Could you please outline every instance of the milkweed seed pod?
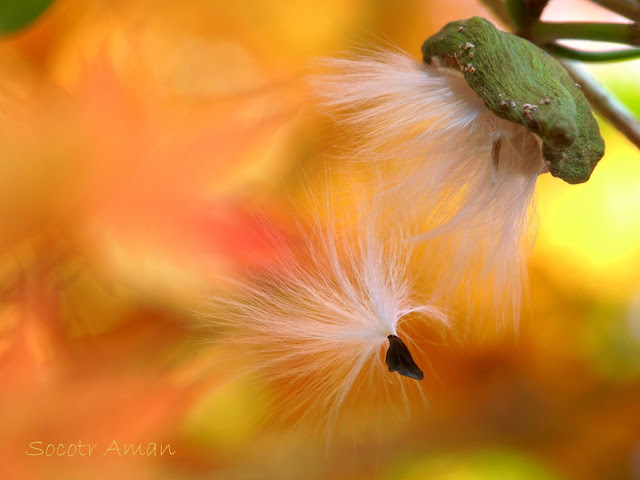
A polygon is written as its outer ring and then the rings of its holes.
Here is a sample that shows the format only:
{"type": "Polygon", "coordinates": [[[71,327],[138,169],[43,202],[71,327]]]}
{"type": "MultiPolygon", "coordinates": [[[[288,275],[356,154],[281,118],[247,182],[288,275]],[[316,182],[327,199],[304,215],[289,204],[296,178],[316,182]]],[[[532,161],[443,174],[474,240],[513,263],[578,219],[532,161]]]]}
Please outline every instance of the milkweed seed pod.
{"type": "Polygon", "coordinates": [[[496,29],[489,21],[478,17],[450,23],[423,43],[424,62],[417,62],[401,50],[375,50],[344,59],[330,59],[323,62],[332,72],[314,78],[323,105],[335,114],[340,126],[352,135],[353,156],[372,164],[378,188],[375,200],[411,225],[409,238],[426,246],[429,270],[434,272],[433,294],[457,309],[464,321],[480,317],[493,319],[488,327],[510,325],[509,319],[518,320],[526,279],[526,257],[533,238],[533,196],[538,175],[547,171],[571,183],[586,182],[605,149],[598,126],[581,91],[558,62],[532,43],[496,29]]]}
{"type": "Polygon", "coordinates": [[[542,154],[551,174],[573,184],[586,182],[604,153],[604,143],[589,105],[580,88],[560,63],[544,51],[522,38],[496,29],[489,21],[479,17],[473,17],[466,20],[451,22],[439,32],[426,40],[422,46],[423,60],[429,65],[453,69],[462,73],[466,82],[490,111],[500,118],[522,125],[542,140],[542,154]]]}

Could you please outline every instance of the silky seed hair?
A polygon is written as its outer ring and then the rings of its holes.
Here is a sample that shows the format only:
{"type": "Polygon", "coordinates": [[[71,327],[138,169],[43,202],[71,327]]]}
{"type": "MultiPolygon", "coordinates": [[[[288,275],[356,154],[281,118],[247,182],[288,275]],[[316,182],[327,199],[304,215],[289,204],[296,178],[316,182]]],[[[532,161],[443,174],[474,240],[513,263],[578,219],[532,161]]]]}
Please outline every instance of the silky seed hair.
{"type": "MultiPolygon", "coordinates": [[[[441,62],[440,67],[428,66],[401,51],[373,50],[343,59],[328,59],[321,62],[329,73],[316,76],[313,81],[322,106],[332,114],[341,128],[353,133],[354,142],[350,156],[368,164],[378,172],[375,200],[381,209],[390,209],[408,225],[407,241],[422,244],[427,251],[428,270],[435,272],[431,284],[437,301],[458,309],[463,329],[472,332],[516,325],[520,317],[522,299],[526,296],[526,254],[532,242],[535,221],[533,195],[537,178],[544,170],[538,139],[525,128],[496,117],[468,85],[460,72],[441,62]]],[[[461,47],[471,49],[476,46],[469,43],[461,47]]]]}
{"type": "Polygon", "coordinates": [[[281,253],[275,261],[228,280],[226,288],[209,299],[212,313],[203,320],[203,326],[213,331],[214,341],[234,351],[246,366],[250,375],[269,385],[272,393],[275,417],[302,426],[314,426],[326,432],[355,418],[367,418],[363,428],[369,428],[374,419],[405,416],[416,398],[425,399],[424,368],[428,367],[428,345],[415,343],[412,332],[423,330],[442,333],[449,323],[448,315],[425,296],[417,293],[407,272],[413,246],[401,240],[403,235],[389,234],[376,214],[369,211],[348,227],[331,216],[327,222],[316,221],[312,227],[300,227],[302,241],[293,243],[273,235],[281,253]],[[363,415],[364,411],[375,411],[373,415],[363,415]]]}

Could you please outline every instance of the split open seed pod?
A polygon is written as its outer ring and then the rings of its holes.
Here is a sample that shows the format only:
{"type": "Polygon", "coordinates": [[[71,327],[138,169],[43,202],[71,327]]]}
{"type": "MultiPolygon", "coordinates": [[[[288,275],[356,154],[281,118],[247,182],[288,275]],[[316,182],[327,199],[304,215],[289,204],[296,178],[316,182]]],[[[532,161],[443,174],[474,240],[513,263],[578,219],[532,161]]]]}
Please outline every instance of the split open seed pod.
{"type": "Polygon", "coordinates": [[[425,41],[422,47],[423,60],[429,65],[459,71],[469,86],[496,116],[525,127],[537,136],[542,144],[542,154],[551,174],[573,184],[586,182],[597,164],[604,154],[604,143],[588,102],[581,90],[561,64],[546,52],[524,39],[497,29],[488,21],[479,17],[451,22],[425,41]]]}

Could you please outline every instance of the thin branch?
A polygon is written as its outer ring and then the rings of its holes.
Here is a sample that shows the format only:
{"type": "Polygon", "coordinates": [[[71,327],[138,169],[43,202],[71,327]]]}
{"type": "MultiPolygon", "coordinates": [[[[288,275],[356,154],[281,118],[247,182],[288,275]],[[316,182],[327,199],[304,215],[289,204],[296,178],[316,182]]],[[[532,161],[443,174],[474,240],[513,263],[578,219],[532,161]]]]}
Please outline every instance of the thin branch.
{"type": "Polygon", "coordinates": [[[555,43],[542,46],[546,51],[555,56],[585,62],[610,62],[623,61],[633,59],[640,57],[640,48],[630,48],[612,51],[601,51],[595,52],[579,50],[567,47],[555,43]]]}
{"type": "Polygon", "coordinates": [[[640,123],[633,113],[599,82],[587,73],[577,64],[573,62],[565,60],[559,60],[571,75],[576,82],[581,86],[585,95],[595,110],[623,134],[635,145],[640,149],[640,123]]]}
{"type": "Polygon", "coordinates": [[[619,43],[631,45],[640,45],[640,28],[637,24],[619,23],[566,22],[538,22],[531,25],[524,34],[526,38],[539,45],[544,44],[560,39],[575,39],[601,41],[619,43]]]}

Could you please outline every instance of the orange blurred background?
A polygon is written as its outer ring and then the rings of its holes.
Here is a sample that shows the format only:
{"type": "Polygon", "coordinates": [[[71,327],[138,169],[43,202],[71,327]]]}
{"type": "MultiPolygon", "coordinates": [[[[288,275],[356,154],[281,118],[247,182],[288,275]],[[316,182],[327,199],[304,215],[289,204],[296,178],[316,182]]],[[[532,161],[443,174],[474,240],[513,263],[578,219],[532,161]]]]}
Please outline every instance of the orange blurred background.
{"type": "MultiPolygon", "coordinates": [[[[275,253],[266,224],[288,233],[294,227],[287,202],[293,200],[305,213],[305,184],[323,181],[330,150],[340,133],[314,109],[304,78],[314,57],[339,55],[358,44],[392,44],[417,55],[422,41],[450,20],[489,13],[475,1],[404,0],[392,2],[372,0],[278,1],[58,0],[32,26],[0,38],[0,247],[0,422],[0,479],[195,479],[226,478],[321,479],[640,479],[640,151],[602,121],[607,152],[588,184],[572,186],[549,176],[541,177],[535,194],[540,217],[536,244],[530,263],[531,306],[519,333],[479,344],[452,342],[429,346],[437,379],[431,380],[428,407],[407,422],[369,439],[338,439],[330,446],[300,431],[262,425],[270,407],[268,387],[247,381],[227,359],[223,346],[204,345],[192,329],[207,295],[215,290],[218,279],[255,262],[267,262],[275,253]],[[174,455],[70,455],[69,444],[98,444],[102,453],[114,440],[120,443],[171,445],[174,455]],[[53,455],[33,455],[32,442],[67,446],[53,455]]],[[[640,114],[639,61],[590,67],[636,114],[640,114]]],[[[544,18],[558,20],[607,20],[607,14],[585,1],[552,0],[544,18]]]]}

